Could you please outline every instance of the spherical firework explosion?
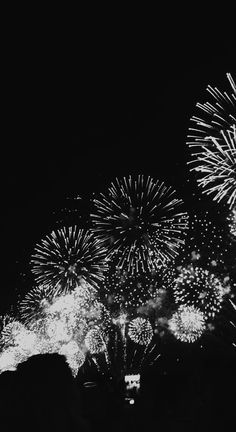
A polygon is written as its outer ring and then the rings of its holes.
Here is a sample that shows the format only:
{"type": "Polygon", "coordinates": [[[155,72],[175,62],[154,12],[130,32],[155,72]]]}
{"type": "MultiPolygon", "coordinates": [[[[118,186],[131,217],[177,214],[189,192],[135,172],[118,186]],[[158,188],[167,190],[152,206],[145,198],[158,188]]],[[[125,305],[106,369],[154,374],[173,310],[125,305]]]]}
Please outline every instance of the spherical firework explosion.
{"type": "Polygon", "coordinates": [[[197,108],[199,108],[204,115],[200,118],[195,116],[190,119],[195,123],[195,127],[189,129],[188,141],[187,144],[194,150],[192,154],[193,159],[190,163],[194,164],[193,170],[199,174],[198,184],[203,188],[203,192],[207,194],[212,194],[217,202],[224,200],[231,208],[235,205],[236,199],[236,86],[231,74],[227,74],[232,93],[222,92],[216,88],[209,86],[207,89],[213,99],[212,103],[197,104],[197,108]]]}
{"type": "Polygon", "coordinates": [[[93,354],[98,354],[102,352],[106,349],[106,346],[104,336],[100,328],[98,327],[94,327],[88,332],[85,338],[85,345],[92,355],[93,354]]]}
{"type": "Polygon", "coordinates": [[[130,321],[129,326],[128,334],[131,340],[138,344],[147,346],[151,341],[153,336],[153,330],[149,320],[144,318],[139,317],[130,321]]]}
{"type": "Polygon", "coordinates": [[[236,240],[236,207],[234,207],[231,211],[227,219],[228,219],[229,229],[231,237],[235,240],[236,240]]]}
{"type": "Polygon", "coordinates": [[[42,240],[41,243],[37,244],[31,259],[32,272],[35,276],[38,283],[66,291],[66,292],[75,288],[82,278],[90,283],[95,285],[102,280],[107,267],[105,252],[106,251],[95,238],[92,233],[83,229],[78,229],[75,225],[74,227],[64,228],[53,231],[42,240]]]}
{"type": "Polygon", "coordinates": [[[222,304],[224,295],[226,292],[226,288],[221,280],[209,271],[193,265],[189,265],[189,266],[180,270],[180,274],[175,280],[173,286],[175,300],[177,304],[187,305],[199,308],[208,318],[214,318],[216,313],[220,311],[222,304]]]}
{"type": "Polygon", "coordinates": [[[19,310],[20,316],[23,322],[27,324],[40,318],[46,316],[47,309],[51,303],[53,299],[58,293],[51,287],[41,285],[34,288],[28,292],[19,304],[18,308],[19,310]]]}
{"type": "Polygon", "coordinates": [[[93,200],[96,213],[91,215],[93,224],[93,230],[98,238],[109,250],[108,257],[115,256],[117,261],[117,266],[132,273],[145,270],[151,271],[157,269],[162,264],[176,257],[178,253],[180,246],[184,244],[185,233],[188,226],[188,219],[186,214],[180,210],[183,203],[181,199],[176,198],[175,190],[170,187],[165,186],[164,182],[155,181],[150,177],[140,175],[134,178],[130,176],[115,180],[110,186],[105,194],[101,193],[97,198],[93,200]]]}
{"type": "Polygon", "coordinates": [[[169,329],[177,339],[183,342],[194,342],[201,337],[206,327],[205,322],[204,313],[197,308],[193,306],[180,306],[178,310],[174,313],[172,317],[169,321],[169,329]]]}

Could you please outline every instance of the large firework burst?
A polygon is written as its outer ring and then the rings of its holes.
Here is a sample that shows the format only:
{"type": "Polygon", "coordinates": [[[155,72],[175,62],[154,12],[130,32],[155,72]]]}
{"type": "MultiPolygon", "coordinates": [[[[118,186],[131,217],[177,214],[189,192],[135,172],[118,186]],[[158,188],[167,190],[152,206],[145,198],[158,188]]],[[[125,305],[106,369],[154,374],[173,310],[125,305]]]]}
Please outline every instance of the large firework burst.
{"type": "Polygon", "coordinates": [[[125,177],[120,179],[116,178],[111,184],[106,193],[101,193],[93,200],[95,212],[91,216],[93,224],[93,230],[98,238],[109,250],[108,256],[115,256],[117,260],[117,266],[128,271],[133,273],[139,270],[147,270],[151,271],[157,268],[162,264],[176,257],[180,248],[184,243],[185,234],[188,224],[188,216],[180,210],[183,203],[181,199],[177,198],[175,190],[158,180],[156,181],[149,176],[139,175],[136,177],[125,177]]]}
{"type": "Polygon", "coordinates": [[[169,329],[174,335],[178,339],[183,342],[195,342],[202,335],[206,328],[204,313],[197,308],[193,306],[183,306],[185,305],[179,307],[179,308],[173,315],[169,321],[169,329]]]}
{"type": "Polygon", "coordinates": [[[103,279],[103,275],[107,268],[105,250],[94,237],[92,233],[74,226],[69,228],[65,227],[52,232],[43,239],[40,243],[35,246],[34,252],[31,258],[32,272],[35,276],[38,283],[66,291],[74,289],[82,278],[88,282],[97,286],[97,283],[103,279]]]}
{"type": "Polygon", "coordinates": [[[236,201],[236,86],[231,74],[226,74],[231,87],[231,92],[223,92],[208,85],[207,90],[210,94],[212,98],[212,103],[197,104],[197,108],[203,113],[202,117],[192,116],[191,121],[195,123],[195,128],[190,128],[187,143],[193,150],[191,163],[194,165],[192,169],[199,174],[198,182],[204,193],[208,194],[212,194],[217,202],[223,200],[232,208],[236,201]]]}
{"type": "Polygon", "coordinates": [[[210,318],[214,318],[216,313],[220,311],[225,293],[227,292],[228,288],[215,274],[206,269],[200,267],[194,266],[192,264],[187,267],[180,269],[179,275],[175,280],[173,286],[175,300],[177,304],[191,306],[199,308],[199,310],[203,312],[206,317],[210,318]]]}

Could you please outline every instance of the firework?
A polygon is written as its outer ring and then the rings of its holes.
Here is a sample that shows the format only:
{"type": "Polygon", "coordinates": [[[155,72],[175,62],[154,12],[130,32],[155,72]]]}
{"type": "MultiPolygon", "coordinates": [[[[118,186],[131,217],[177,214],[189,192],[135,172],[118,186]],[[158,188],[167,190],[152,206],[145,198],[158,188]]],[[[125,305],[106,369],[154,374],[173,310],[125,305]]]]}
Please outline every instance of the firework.
{"type": "Polygon", "coordinates": [[[10,347],[8,348],[3,350],[0,354],[0,373],[10,370],[15,371],[17,367],[18,364],[27,360],[27,355],[16,347],[10,347]]]}
{"type": "Polygon", "coordinates": [[[220,310],[222,306],[223,298],[228,289],[221,280],[208,270],[200,267],[194,266],[192,264],[187,267],[181,269],[178,277],[175,279],[173,287],[175,300],[177,304],[192,306],[199,308],[208,318],[214,318],[215,316],[220,310]]]}
{"type": "Polygon", "coordinates": [[[91,354],[97,354],[103,352],[106,348],[105,339],[104,341],[104,336],[100,328],[96,326],[96,327],[90,329],[85,338],[85,346],[87,347],[91,354]]]}
{"type": "Polygon", "coordinates": [[[204,313],[197,308],[193,306],[180,306],[178,310],[174,313],[172,317],[169,321],[169,329],[174,335],[178,339],[183,342],[194,342],[199,339],[205,330],[206,326],[205,322],[204,313]]]}
{"type": "Polygon", "coordinates": [[[98,197],[93,200],[95,213],[91,215],[93,226],[93,230],[99,241],[108,248],[108,257],[114,256],[117,262],[117,267],[127,270],[132,273],[147,270],[151,271],[158,268],[167,261],[175,258],[184,242],[185,235],[188,224],[187,214],[181,211],[183,200],[176,198],[176,191],[159,180],[155,181],[150,177],[140,175],[136,177],[125,177],[121,179],[117,179],[111,184],[106,193],[100,193],[98,197]]]}
{"type": "Polygon", "coordinates": [[[79,369],[83,364],[85,360],[85,355],[81,349],[79,347],[75,341],[70,341],[69,343],[65,344],[63,344],[59,350],[59,354],[60,354],[64,355],[74,377],[76,377],[79,369]]]}
{"type": "Polygon", "coordinates": [[[98,282],[102,280],[107,267],[106,256],[105,254],[106,250],[101,246],[91,232],[75,227],[64,228],[53,231],[43,239],[40,243],[36,245],[31,260],[32,271],[38,283],[44,285],[65,291],[66,292],[75,288],[82,279],[92,284],[97,286],[98,282]]]}
{"type": "Polygon", "coordinates": [[[53,299],[58,293],[51,287],[44,285],[39,285],[28,292],[25,296],[20,302],[18,306],[19,311],[21,319],[24,323],[29,324],[29,323],[45,316],[46,316],[47,310],[51,303],[53,299]]]}
{"type": "Polygon", "coordinates": [[[199,174],[198,182],[199,186],[203,188],[203,192],[207,194],[212,194],[217,202],[224,200],[231,208],[235,205],[236,197],[236,86],[231,74],[227,74],[232,93],[222,92],[216,88],[209,86],[207,89],[213,99],[212,103],[197,104],[197,108],[202,112],[203,117],[192,116],[191,121],[195,123],[195,127],[189,129],[190,132],[187,143],[193,151],[191,163],[195,166],[191,169],[199,174]]]}
{"type": "Polygon", "coordinates": [[[147,346],[151,341],[153,336],[153,330],[151,325],[148,319],[147,319],[139,317],[130,321],[129,326],[128,334],[131,340],[138,344],[147,346]]]}
{"type": "Polygon", "coordinates": [[[157,281],[154,275],[148,274],[149,273],[143,274],[132,275],[127,272],[119,270],[114,270],[109,273],[106,278],[104,282],[104,289],[108,304],[111,306],[116,306],[127,309],[130,308],[136,308],[140,306],[146,302],[153,294],[157,286],[157,281]]]}
{"type": "Polygon", "coordinates": [[[210,268],[223,267],[225,262],[225,256],[227,255],[229,247],[227,235],[227,231],[224,227],[217,223],[218,224],[213,223],[208,212],[204,212],[197,215],[193,214],[190,218],[189,223],[189,230],[186,239],[184,251],[179,256],[176,262],[179,265],[184,266],[191,262],[198,265],[210,268]]]}
{"type": "Polygon", "coordinates": [[[202,117],[192,116],[191,121],[195,124],[195,128],[190,128],[191,135],[188,135],[189,140],[188,144],[193,146],[198,145],[203,142],[206,136],[211,136],[218,137],[222,130],[230,129],[236,122],[236,86],[232,76],[229,72],[226,76],[230,85],[230,90],[227,92],[223,92],[209,85],[207,90],[213,103],[207,102],[202,104],[197,102],[196,107],[200,110],[202,117]]]}
{"type": "Polygon", "coordinates": [[[230,232],[231,237],[235,240],[236,238],[236,207],[234,207],[231,211],[227,219],[228,219],[229,230],[230,232]]]}

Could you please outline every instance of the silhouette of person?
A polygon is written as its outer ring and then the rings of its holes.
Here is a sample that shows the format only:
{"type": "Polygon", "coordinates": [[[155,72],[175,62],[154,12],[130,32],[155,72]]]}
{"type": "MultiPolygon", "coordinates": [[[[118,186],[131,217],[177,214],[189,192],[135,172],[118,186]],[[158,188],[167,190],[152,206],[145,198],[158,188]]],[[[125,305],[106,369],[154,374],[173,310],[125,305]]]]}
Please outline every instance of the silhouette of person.
{"type": "Polygon", "coordinates": [[[14,417],[15,426],[25,431],[55,432],[59,431],[70,432],[76,431],[89,432],[91,431],[89,420],[84,416],[82,400],[73,378],[70,368],[66,362],[65,357],[58,354],[45,354],[33,356],[23,363],[19,364],[16,371],[15,390],[15,405],[11,412],[14,417]]]}

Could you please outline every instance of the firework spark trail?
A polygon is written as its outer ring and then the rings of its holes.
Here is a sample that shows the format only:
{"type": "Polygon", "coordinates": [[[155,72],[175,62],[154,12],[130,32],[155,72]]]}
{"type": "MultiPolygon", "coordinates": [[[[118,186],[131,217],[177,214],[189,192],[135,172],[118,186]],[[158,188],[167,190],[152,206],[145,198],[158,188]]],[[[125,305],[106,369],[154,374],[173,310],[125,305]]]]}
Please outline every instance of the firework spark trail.
{"type": "Polygon", "coordinates": [[[126,269],[131,273],[148,270],[155,270],[162,264],[175,258],[183,244],[188,226],[188,218],[186,213],[179,211],[184,201],[175,197],[176,191],[159,180],[155,181],[150,177],[139,176],[135,177],[125,177],[121,179],[116,178],[106,193],[101,193],[93,201],[95,212],[91,215],[93,230],[100,242],[108,248],[108,257],[115,257],[119,268],[126,269]]]}
{"type": "Polygon", "coordinates": [[[53,231],[38,243],[35,248],[31,258],[31,263],[32,271],[38,283],[62,290],[69,291],[75,288],[82,278],[97,287],[99,282],[102,280],[107,269],[106,250],[101,245],[91,232],[75,227],[64,228],[53,231]]]}
{"type": "Polygon", "coordinates": [[[197,126],[193,128],[189,128],[190,133],[187,138],[187,144],[193,150],[192,159],[189,163],[194,165],[191,170],[199,174],[197,181],[203,192],[209,195],[213,195],[213,199],[218,202],[225,200],[231,209],[236,203],[236,86],[232,76],[228,72],[227,77],[231,87],[232,93],[222,92],[216,88],[208,86],[207,90],[213,100],[212,104],[208,102],[203,104],[197,103],[197,108],[204,114],[201,118],[194,116],[190,119],[197,126]]]}

